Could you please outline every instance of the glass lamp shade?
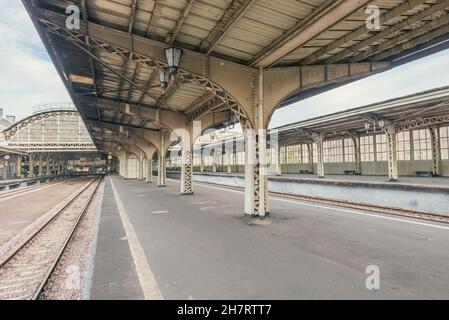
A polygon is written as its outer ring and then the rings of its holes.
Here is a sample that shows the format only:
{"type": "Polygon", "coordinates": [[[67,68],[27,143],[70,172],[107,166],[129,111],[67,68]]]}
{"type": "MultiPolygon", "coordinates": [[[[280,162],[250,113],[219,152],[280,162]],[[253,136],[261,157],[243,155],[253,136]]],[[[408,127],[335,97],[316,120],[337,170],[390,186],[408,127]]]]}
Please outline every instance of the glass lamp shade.
{"type": "Polygon", "coordinates": [[[168,76],[166,71],[164,70],[159,70],[160,84],[162,89],[166,89],[168,85],[168,76]]]}
{"type": "Polygon", "coordinates": [[[370,128],[370,125],[367,121],[367,123],[365,123],[365,128],[367,132],[370,128]]]}
{"type": "Polygon", "coordinates": [[[384,129],[385,125],[385,121],[384,120],[380,120],[379,123],[379,127],[382,129],[384,129]]]}
{"type": "Polygon", "coordinates": [[[183,52],[181,49],[174,47],[170,47],[165,49],[166,59],[167,57],[168,70],[168,74],[172,75],[176,74],[178,69],[183,52]]]}

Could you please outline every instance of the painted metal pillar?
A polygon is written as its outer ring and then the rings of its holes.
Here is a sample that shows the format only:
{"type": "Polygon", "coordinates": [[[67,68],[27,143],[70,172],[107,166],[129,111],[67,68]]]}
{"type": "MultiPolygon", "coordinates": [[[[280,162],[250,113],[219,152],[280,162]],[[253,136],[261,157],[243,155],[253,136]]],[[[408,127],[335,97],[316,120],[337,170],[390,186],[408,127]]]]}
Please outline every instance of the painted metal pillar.
{"type": "Polygon", "coordinates": [[[193,156],[192,152],[193,148],[193,144],[190,144],[190,147],[186,148],[183,148],[182,152],[181,179],[181,194],[185,195],[189,195],[193,194],[193,156]]]}
{"type": "Polygon", "coordinates": [[[254,133],[247,131],[245,133],[245,155],[246,159],[245,168],[245,214],[262,218],[269,214],[268,181],[268,169],[266,165],[266,143],[267,131],[264,124],[264,110],[263,89],[264,85],[263,78],[263,66],[259,69],[258,102],[257,111],[258,119],[257,123],[258,127],[258,132],[254,133]]]}
{"type": "Polygon", "coordinates": [[[39,162],[38,177],[42,177],[43,175],[43,162],[42,155],[40,155],[39,162]]]}
{"type": "Polygon", "coordinates": [[[165,187],[166,185],[166,170],[165,157],[160,155],[159,154],[158,161],[158,187],[165,187]]]}
{"type": "Polygon", "coordinates": [[[151,159],[147,161],[147,170],[146,183],[152,183],[153,181],[153,169],[152,171],[153,165],[153,160],[151,159]]]}
{"type": "Polygon", "coordinates": [[[309,153],[309,169],[310,173],[313,173],[314,171],[314,159],[313,148],[313,144],[308,143],[307,146],[309,153]]]}
{"type": "Polygon", "coordinates": [[[165,133],[161,131],[161,152],[158,156],[158,187],[166,187],[166,166],[165,151],[166,153],[165,146],[165,140],[164,142],[165,133]]]}
{"type": "Polygon", "coordinates": [[[202,150],[201,150],[200,165],[200,172],[203,173],[204,171],[204,167],[205,167],[203,155],[202,150]]]}
{"type": "Polygon", "coordinates": [[[384,130],[387,138],[388,150],[388,169],[389,177],[390,181],[397,181],[398,179],[398,172],[397,151],[397,147],[396,130],[394,126],[395,125],[390,124],[386,126],[385,130],[384,130]]]}
{"type": "Polygon", "coordinates": [[[313,138],[317,146],[317,173],[319,178],[323,178],[325,177],[324,166],[324,150],[323,146],[324,138],[324,133],[316,133],[318,134],[313,134],[313,138]]]}
{"type": "Polygon", "coordinates": [[[361,175],[362,174],[361,163],[361,152],[360,141],[360,137],[353,134],[351,137],[353,141],[354,147],[354,156],[355,168],[355,172],[357,175],[361,175]]]}
{"type": "Polygon", "coordinates": [[[22,157],[21,155],[17,155],[16,173],[17,178],[21,178],[23,177],[22,174],[22,157]]]}
{"type": "Polygon", "coordinates": [[[143,166],[144,159],[142,150],[141,152],[140,150],[139,155],[139,161],[138,176],[138,180],[141,181],[144,179],[143,166]]]}
{"type": "Polygon", "coordinates": [[[34,163],[33,154],[30,154],[29,159],[29,177],[33,178],[34,176],[34,163]]]}
{"type": "Polygon", "coordinates": [[[432,127],[434,126],[430,127],[429,128],[431,138],[432,148],[432,168],[433,176],[439,176],[441,175],[440,166],[441,159],[440,146],[440,141],[439,128],[437,127],[432,127]]]}
{"type": "Polygon", "coordinates": [[[282,174],[281,155],[281,146],[278,144],[277,144],[274,150],[275,152],[275,166],[276,174],[277,176],[281,176],[282,174]]]}
{"type": "Polygon", "coordinates": [[[216,173],[217,172],[217,168],[218,156],[215,149],[214,148],[213,159],[213,173],[216,173]]]}

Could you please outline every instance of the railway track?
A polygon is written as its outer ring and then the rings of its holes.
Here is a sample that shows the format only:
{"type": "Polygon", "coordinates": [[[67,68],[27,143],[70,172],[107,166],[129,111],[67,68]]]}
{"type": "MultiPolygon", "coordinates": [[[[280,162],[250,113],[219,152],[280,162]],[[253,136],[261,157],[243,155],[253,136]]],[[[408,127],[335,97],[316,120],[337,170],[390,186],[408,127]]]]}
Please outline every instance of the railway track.
{"type": "Polygon", "coordinates": [[[69,180],[57,181],[57,180],[42,184],[35,185],[27,187],[20,188],[14,189],[8,191],[4,191],[0,192],[0,201],[3,201],[8,199],[12,197],[15,197],[19,195],[37,191],[43,189],[65,182],[69,181],[70,179],[69,180]]]}
{"type": "MultiPolygon", "coordinates": [[[[350,208],[355,209],[368,211],[404,217],[414,218],[441,223],[449,223],[449,216],[418,212],[416,211],[399,209],[372,205],[338,200],[324,198],[283,193],[270,191],[269,195],[276,198],[294,200],[324,204],[333,206],[350,208]]],[[[244,191],[243,187],[225,185],[202,181],[197,183],[214,186],[217,186],[231,190],[244,191]]]]}
{"type": "Polygon", "coordinates": [[[35,232],[4,257],[0,257],[0,300],[33,300],[38,299],[53,271],[57,265],[65,249],[95,194],[103,178],[97,176],[84,186],[54,215],[47,221],[35,232]]]}

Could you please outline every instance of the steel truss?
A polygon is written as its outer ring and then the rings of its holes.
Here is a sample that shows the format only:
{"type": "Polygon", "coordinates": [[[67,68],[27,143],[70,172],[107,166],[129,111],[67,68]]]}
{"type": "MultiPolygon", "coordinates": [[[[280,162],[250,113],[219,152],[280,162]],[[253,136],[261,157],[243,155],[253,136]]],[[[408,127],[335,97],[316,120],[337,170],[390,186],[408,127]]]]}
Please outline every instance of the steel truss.
{"type": "MultiPolygon", "coordinates": [[[[48,32],[61,37],[67,40],[98,61],[110,70],[118,75],[127,82],[152,98],[163,107],[167,107],[165,103],[153,95],[137,85],[131,80],[116,70],[94,54],[92,53],[92,49],[105,51],[111,54],[118,55],[123,59],[132,62],[143,65],[151,69],[156,69],[161,70],[166,68],[167,64],[152,58],[135,52],[126,48],[122,48],[103,41],[91,36],[63,28],[53,22],[43,19],[39,19],[40,23],[48,32]]],[[[182,69],[178,69],[178,75],[184,82],[192,82],[212,93],[230,108],[241,124],[243,128],[251,129],[251,125],[249,119],[240,105],[235,99],[224,90],[209,79],[186,71],[182,69]]]]}

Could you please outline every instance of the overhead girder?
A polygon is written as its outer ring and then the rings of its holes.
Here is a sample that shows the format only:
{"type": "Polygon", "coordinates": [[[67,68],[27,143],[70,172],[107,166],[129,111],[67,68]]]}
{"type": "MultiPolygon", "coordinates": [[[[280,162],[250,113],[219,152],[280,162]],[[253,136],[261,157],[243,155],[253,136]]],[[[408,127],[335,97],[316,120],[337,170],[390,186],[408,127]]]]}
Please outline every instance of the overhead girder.
{"type": "MultiPolygon", "coordinates": [[[[253,68],[185,49],[178,74],[186,81],[191,81],[209,90],[219,97],[228,104],[245,127],[257,128],[258,121],[255,119],[257,100],[258,75],[259,71],[253,68]]],[[[378,72],[387,70],[391,64],[387,62],[376,62],[374,63],[364,63],[329,65],[320,65],[300,67],[268,69],[264,71],[264,104],[266,119],[263,123],[267,124],[273,112],[281,103],[285,99],[303,90],[324,86],[334,83],[343,83],[370,75],[378,72]]],[[[132,59],[136,62],[156,68],[166,67],[166,58],[163,50],[169,46],[165,43],[160,42],[93,23],[81,21],[81,28],[75,32],[65,29],[65,15],[59,14],[40,8],[36,8],[40,20],[43,26],[49,32],[56,34],[82,46],[88,46],[83,39],[87,36],[90,40],[91,46],[96,49],[109,51],[132,59]]]]}

